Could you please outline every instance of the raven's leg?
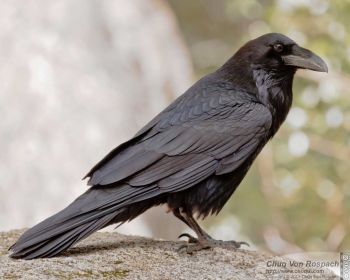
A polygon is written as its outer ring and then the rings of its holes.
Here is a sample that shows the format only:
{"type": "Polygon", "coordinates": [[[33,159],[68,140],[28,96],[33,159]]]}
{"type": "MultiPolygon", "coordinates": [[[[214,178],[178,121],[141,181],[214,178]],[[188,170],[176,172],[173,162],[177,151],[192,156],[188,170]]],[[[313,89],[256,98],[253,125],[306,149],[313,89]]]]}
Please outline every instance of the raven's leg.
{"type": "MultiPolygon", "coordinates": [[[[208,234],[196,223],[194,219],[193,218],[194,224],[190,221],[185,218],[187,216],[183,216],[181,213],[179,208],[177,208],[173,210],[173,214],[179,219],[183,222],[189,227],[194,230],[197,234],[197,236],[203,236],[207,238],[207,239],[211,239],[210,235],[208,234]],[[200,234],[197,233],[200,232],[200,234]]],[[[178,238],[185,237],[187,237],[189,243],[197,243],[198,241],[198,239],[187,233],[180,234],[178,238]]]]}
{"type": "Polygon", "coordinates": [[[193,252],[214,247],[219,247],[217,246],[223,247],[240,248],[242,244],[249,246],[249,244],[245,242],[229,241],[215,240],[201,228],[192,216],[181,212],[177,209],[173,211],[174,215],[186,224],[193,230],[197,233],[198,238],[196,238],[191,235],[186,233],[179,236],[179,238],[184,237],[184,236],[189,238],[188,242],[191,243],[195,243],[195,244],[180,246],[179,250],[186,248],[187,253],[191,254],[193,252]]]}

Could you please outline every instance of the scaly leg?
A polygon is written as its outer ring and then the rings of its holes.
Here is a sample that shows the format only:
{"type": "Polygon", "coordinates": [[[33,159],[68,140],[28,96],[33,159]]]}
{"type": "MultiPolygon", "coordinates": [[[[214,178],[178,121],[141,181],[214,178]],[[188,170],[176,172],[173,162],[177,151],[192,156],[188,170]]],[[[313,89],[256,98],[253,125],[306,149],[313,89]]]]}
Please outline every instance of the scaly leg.
{"type": "Polygon", "coordinates": [[[185,213],[181,213],[179,209],[175,209],[173,212],[176,217],[178,218],[191,228],[197,234],[198,238],[196,238],[189,234],[185,233],[180,235],[179,238],[184,237],[188,237],[188,242],[189,244],[181,246],[179,250],[186,248],[186,253],[192,254],[193,252],[214,247],[232,247],[236,249],[241,247],[241,245],[245,245],[249,246],[249,244],[245,242],[229,241],[215,240],[201,228],[192,216],[185,213]]]}

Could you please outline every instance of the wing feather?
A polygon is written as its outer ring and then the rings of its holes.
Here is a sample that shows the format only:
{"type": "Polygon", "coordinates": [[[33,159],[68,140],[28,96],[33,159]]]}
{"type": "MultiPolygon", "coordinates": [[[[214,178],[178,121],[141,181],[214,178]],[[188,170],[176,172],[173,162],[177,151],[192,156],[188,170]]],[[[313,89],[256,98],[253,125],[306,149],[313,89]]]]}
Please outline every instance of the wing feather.
{"type": "Polygon", "coordinates": [[[266,142],[266,136],[271,124],[271,115],[268,109],[261,104],[246,99],[247,94],[227,90],[219,92],[216,88],[213,92],[206,88],[194,94],[186,94],[181,97],[154,119],[131,140],[112,153],[94,169],[90,173],[90,185],[105,185],[123,182],[135,188],[155,186],[162,192],[173,192],[188,188],[213,175],[219,175],[231,172],[237,168],[260,149],[261,143],[266,142]]]}

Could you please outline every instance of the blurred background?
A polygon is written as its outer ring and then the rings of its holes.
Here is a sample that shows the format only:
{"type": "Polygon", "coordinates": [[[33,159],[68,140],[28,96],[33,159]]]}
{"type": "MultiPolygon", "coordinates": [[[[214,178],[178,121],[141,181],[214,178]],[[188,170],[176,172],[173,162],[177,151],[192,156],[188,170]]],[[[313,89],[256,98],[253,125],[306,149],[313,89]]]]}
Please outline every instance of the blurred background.
{"type": "MultiPolygon", "coordinates": [[[[268,32],[282,32],[301,45],[311,49],[328,61],[329,74],[299,71],[294,82],[294,105],[285,124],[263,151],[238,189],[219,215],[201,223],[216,238],[248,241],[256,248],[280,254],[308,251],[344,251],[350,247],[350,96],[350,2],[341,0],[248,0],[244,1],[224,0],[217,1],[205,0],[192,1],[180,0],[98,0],[55,1],[35,0],[0,0],[0,132],[0,231],[31,226],[64,207],[88,187],[80,180],[90,168],[113,148],[129,138],[155,115],[199,78],[219,67],[246,41],[268,32]]],[[[119,232],[174,240],[186,227],[162,209],[152,209],[140,218],[119,228],[119,232]]]]}

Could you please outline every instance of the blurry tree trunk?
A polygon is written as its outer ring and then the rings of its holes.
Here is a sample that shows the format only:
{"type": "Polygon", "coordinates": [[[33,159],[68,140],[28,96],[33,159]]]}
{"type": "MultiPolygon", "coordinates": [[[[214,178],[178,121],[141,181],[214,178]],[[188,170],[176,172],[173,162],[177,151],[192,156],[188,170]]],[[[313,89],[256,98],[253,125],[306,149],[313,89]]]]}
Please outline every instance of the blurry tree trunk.
{"type": "MultiPolygon", "coordinates": [[[[0,230],[32,225],[59,210],[87,188],[80,180],[91,167],[113,148],[130,137],[157,113],[188,87],[191,81],[191,65],[187,52],[177,28],[174,16],[164,1],[122,0],[107,1],[79,0],[72,1],[18,0],[1,0],[0,5],[0,107],[2,119],[0,123],[2,134],[0,141],[1,152],[0,173],[0,230]]],[[[162,228],[167,227],[162,220],[162,228]]]]}

